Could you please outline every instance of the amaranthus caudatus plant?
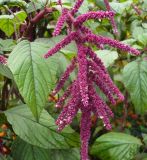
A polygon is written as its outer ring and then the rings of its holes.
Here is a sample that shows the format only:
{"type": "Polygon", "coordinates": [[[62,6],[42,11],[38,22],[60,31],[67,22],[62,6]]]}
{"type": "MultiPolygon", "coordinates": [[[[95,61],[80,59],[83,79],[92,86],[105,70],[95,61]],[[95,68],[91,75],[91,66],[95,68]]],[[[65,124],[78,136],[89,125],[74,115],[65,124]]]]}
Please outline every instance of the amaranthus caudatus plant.
{"type": "Polygon", "coordinates": [[[77,16],[75,15],[78,11],[84,0],[77,0],[73,8],[70,10],[62,8],[62,13],[58,20],[57,24],[53,33],[53,37],[59,35],[61,31],[64,24],[67,23],[67,36],[60,42],[47,52],[44,57],[47,58],[53,55],[72,41],[74,41],[76,44],[78,52],[77,51],[77,56],[72,59],[71,63],[61,77],[56,87],[52,93],[52,95],[56,95],[61,89],[64,85],[75,68],[78,68],[78,72],[77,77],[67,89],[57,102],[56,107],[59,108],[63,106],[65,100],[67,100],[66,104],[63,108],[61,113],[55,123],[58,125],[58,131],[61,131],[65,126],[70,124],[77,113],[80,110],[82,114],[81,117],[80,129],[81,145],[81,160],[88,160],[88,145],[90,137],[91,123],[91,116],[94,115],[102,120],[107,130],[111,130],[110,118],[113,117],[113,113],[109,107],[97,93],[95,89],[95,85],[97,85],[107,97],[114,106],[118,101],[123,101],[124,97],[116,86],[111,79],[103,63],[99,57],[95,54],[91,47],[91,44],[97,45],[98,49],[103,49],[105,44],[115,48],[128,52],[135,55],[139,55],[141,53],[135,49],[116,40],[109,38],[93,34],[91,30],[84,25],[84,21],[85,22],[90,19],[103,19],[105,18],[110,19],[112,26],[114,34],[118,33],[116,25],[114,19],[115,13],[110,8],[108,0],[104,0],[105,6],[106,4],[107,11],[91,11],[87,13],[77,16]]]}

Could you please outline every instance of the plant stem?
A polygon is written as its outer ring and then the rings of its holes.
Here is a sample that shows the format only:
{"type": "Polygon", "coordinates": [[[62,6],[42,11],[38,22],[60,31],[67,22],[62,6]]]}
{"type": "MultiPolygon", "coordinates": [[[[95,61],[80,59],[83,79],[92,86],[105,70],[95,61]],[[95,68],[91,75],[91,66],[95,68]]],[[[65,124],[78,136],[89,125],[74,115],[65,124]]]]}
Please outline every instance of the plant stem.
{"type": "Polygon", "coordinates": [[[46,14],[51,13],[55,10],[52,8],[43,8],[45,9],[36,14],[34,18],[31,19],[25,32],[24,32],[22,37],[28,38],[28,39],[32,41],[33,39],[30,34],[31,32],[32,34],[32,31],[37,23],[42,19],[43,19],[46,14]]]}

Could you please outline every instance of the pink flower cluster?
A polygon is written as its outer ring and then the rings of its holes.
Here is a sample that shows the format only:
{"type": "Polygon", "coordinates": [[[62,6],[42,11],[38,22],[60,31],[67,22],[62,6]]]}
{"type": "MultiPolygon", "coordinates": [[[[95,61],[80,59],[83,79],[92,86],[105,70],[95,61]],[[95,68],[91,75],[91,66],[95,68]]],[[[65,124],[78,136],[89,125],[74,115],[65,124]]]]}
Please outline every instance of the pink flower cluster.
{"type": "Polygon", "coordinates": [[[7,58],[3,57],[5,56],[0,55],[0,63],[2,64],[6,64],[7,62],[7,58]]]}
{"type": "Polygon", "coordinates": [[[56,87],[52,93],[54,95],[58,93],[64,85],[75,68],[78,68],[78,72],[77,77],[67,89],[57,102],[56,107],[60,108],[63,107],[63,108],[56,122],[58,126],[58,130],[61,131],[65,126],[70,124],[77,113],[80,109],[81,113],[80,133],[81,141],[81,160],[88,160],[88,145],[90,137],[91,125],[91,116],[95,115],[102,120],[105,127],[109,130],[111,129],[110,119],[113,115],[112,111],[99,95],[97,93],[94,86],[98,86],[101,90],[107,97],[110,102],[114,105],[119,101],[123,101],[124,97],[116,86],[111,79],[104,65],[101,60],[94,52],[89,46],[89,44],[95,44],[98,48],[102,48],[106,45],[131,53],[135,55],[139,55],[141,53],[139,51],[131,47],[116,40],[109,38],[93,34],[91,30],[84,26],[84,22],[90,19],[101,19],[106,18],[110,19],[115,33],[117,32],[116,26],[114,21],[114,17],[115,13],[111,10],[108,1],[104,0],[108,11],[93,11],[80,15],[75,18],[75,14],[83,3],[83,0],[77,0],[74,7],[70,10],[64,9],[62,11],[61,17],[59,18],[53,34],[55,36],[59,35],[65,22],[68,26],[68,35],[51,49],[46,53],[44,57],[47,58],[53,55],[72,41],[75,41],[78,51],[77,56],[72,59],[71,63],[61,77],[56,87]]]}
{"type": "Polygon", "coordinates": [[[140,15],[142,14],[142,11],[134,4],[132,4],[132,6],[137,14],[140,15]]]}

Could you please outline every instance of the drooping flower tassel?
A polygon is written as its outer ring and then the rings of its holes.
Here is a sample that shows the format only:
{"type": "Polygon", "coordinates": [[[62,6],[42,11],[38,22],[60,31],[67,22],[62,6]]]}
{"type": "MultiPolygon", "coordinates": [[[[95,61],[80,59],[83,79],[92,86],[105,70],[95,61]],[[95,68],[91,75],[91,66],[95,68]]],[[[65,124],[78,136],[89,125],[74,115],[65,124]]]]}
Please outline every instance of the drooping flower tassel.
{"type": "Polygon", "coordinates": [[[85,42],[93,43],[97,45],[98,44],[102,44],[106,45],[106,44],[111,46],[112,47],[117,48],[123,51],[129,52],[137,56],[138,55],[141,53],[136,49],[133,48],[128,45],[122,43],[116,40],[114,40],[110,38],[105,37],[92,34],[87,34],[84,39],[85,42]]]}
{"type": "Polygon", "coordinates": [[[87,49],[83,47],[80,43],[78,46],[78,57],[77,55],[78,59],[79,68],[78,75],[78,79],[80,91],[81,96],[83,105],[86,107],[88,106],[88,99],[89,101],[88,92],[88,84],[87,80],[88,81],[87,77],[88,67],[86,56],[87,49]]]}
{"type": "Polygon", "coordinates": [[[95,72],[95,74],[99,76],[103,82],[104,83],[107,85],[112,93],[117,96],[120,101],[123,101],[124,99],[124,97],[117,87],[115,86],[111,79],[109,75],[104,73],[102,69],[101,71],[101,69],[96,63],[89,60],[88,63],[90,67],[91,70],[95,72]]]}
{"type": "Polygon", "coordinates": [[[71,124],[73,119],[76,115],[79,110],[81,111],[80,135],[81,139],[81,160],[88,160],[88,145],[90,137],[91,123],[91,114],[93,114],[103,121],[104,126],[109,131],[112,127],[110,123],[110,118],[113,117],[113,113],[109,107],[104,101],[97,93],[95,89],[96,84],[107,97],[110,102],[114,105],[118,102],[116,100],[123,101],[124,97],[117,87],[113,82],[110,77],[103,63],[93,50],[91,44],[95,44],[98,48],[103,48],[105,44],[123,51],[129,52],[134,55],[138,55],[141,53],[130,46],[113,39],[93,34],[91,30],[85,26],[84,27],[84,22],[90,19],[96,19],[109,18],[111,21],[113,29],[116,33],[115,25],[113,22],[114,12],[109,9],[110,5],[106,3],[108,11],[92,11],[79,16],[75,17],[75,13],[77,13],[79,8],[82,4],[84,0],[76,0],[76,2],[72,10],[67,11],[66,18],[59,19],[57,26],[55,30],[55,35],[59,34],[64,23],[68,24],[68,35],[45,54],[44,57],[47,58],[53,55],[70,43],[74,41],[77,47],[78,52],[77,54],[76,61],[73,60],[64,73],[58,83],[53,93],[53,95],[57,94],[64,85],[68,79],[71,72],[77,67],[78,74],[74,81],[69,86],[65,92],[59,99],[56,105],[57,108],[62,106],[62,110],[56,122],[58,127],[58,131],[60,131],[67,125],[71,124]]]}
{"type": "Polygon", "coordinates": [[[68,14],[67,16],[68,10],[67,9],[63,9],[62,12],[62,13],[58,20],[53,33],[53,36],[56,36],[60,34],[63,26],[66,21],[68,14]]]}
{"type": "Polygon", "coordinates": [[[75,27],[79,27],[86,21],[92,19],[98,19],[96,20],[100,19],[109,18],[114,16],[115,15],[113,11],[106,12],[104,11],[98,11],[94,12],[96,11],[92,11],[81,15],[77,17],[74,23],[75,27]]]}
{"type": "Polygon", "coordinates": [[[81,105],[82,114],[81,117],[80,127],[80,131],[81,147],[81,159],[84,160],[89,160],[88,155],[88,149],[89,141],[91,133],[91,107],[89,104],[89,109],[87,109],[85,110],[84,106],[81,105]]]}
{"type": "Polygon", "coordinates": [[[72,83],[67,89],[64,93],[59,99],[56,104],[57,109],[58,108],[62,107],[63,104],[66,98],[67,99],[70,95],[71,91],[74,85],[75,82],[76,84],[76,81],[72,82],[72,83]]]}
{"type": "Polygon", "coordinates": [[[89,87],[90,93],[89,95],[91,100],[92,100],[93,111],[96,115],[98,118],[102,119],[103,122],[105,127],[107,127],[105,128],[109,130],[111,129],[111,125],[110,122],[109,117],[113,117],[113,113],[112,112],[102,99],[99,97],[93,87],[91,87],[93,86],[89,87]]]}
{"type": "Polygon", "coordinates": [[[72,73],[76,66],[76,63],[77,59],[75,58],[73,58],[70,65],[68,66],[66,70],[61,77],[61,78],[58,83],[56,87],[52,93],[53,96],[59,92],[60,90],[64,85],[64,84],[68,79],[71,73],[72,73]]]}
{"type": "Polygon", "coordinates": [[[75,13],[77,13],[79,9],[84,1],[85,0],[76,0],[76,2],[72,9],[71,9],[70,13],[71,15],[75,15],[75,13]]]}
{"type": "MultiPolygon", "coordinates": [[[[115,20],[114,21],[114,16],[112,17],[110,17],[110,21],[113,29],[113,33],[116,35],[118,35],[118,32],[115,20]]],[[[104,0],[104,2],[108,11],[111,11],[110,5],[108,0],[104,0]]]]}
{"type": "Polygon", "coordinates": [[[132,6],[135,11],[139,16],[140,14],[141,16],[142,12],[135,4],[132,4],[132,6]]]}
{"type": "Polygon", "coordinates": [[[58,131],[61,131],[65,126],[70,124],[71,123],[73,119],[76,115],[78,111],[79,107],[78,105],[80,104],[80,100],[79,91],[78,93],[79,89],[78,85],[77,80],[74,84],[73,88],[72,86],[71,94],[71,98],[68,102],[67,104],[63,109],[61,113],[56,121],[56,123],[58,126],[58,131]]]}
{"type": "Polygon", "coordinates": [[[111,91],[103,81],[102,79],[101,81],[101,78],[96,76],[95,74],[91,72],[89,75],[93,80],[94,83],[95,81],[95,83],[101,90],[106,96],[109,100],[111,103],[111,104],[116,105],[116,99],[115,101],[114,96],[112,92],[111,91]]]}
{"type": "Polygon", "coordinates": [[[6,64],[7,62],[7,58],[3,57],[5,56],[0,55],[0,63],[2,64],[6,64]]]}

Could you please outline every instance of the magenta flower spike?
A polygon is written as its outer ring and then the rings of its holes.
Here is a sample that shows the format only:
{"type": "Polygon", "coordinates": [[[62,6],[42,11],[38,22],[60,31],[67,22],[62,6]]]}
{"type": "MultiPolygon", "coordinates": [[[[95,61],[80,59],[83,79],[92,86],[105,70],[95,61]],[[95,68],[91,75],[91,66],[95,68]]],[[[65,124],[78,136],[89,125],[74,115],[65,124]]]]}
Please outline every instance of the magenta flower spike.
{"type": "Polygon", "coordinates": [[[91,112],[90,108],[85,111],[85,107],[83,106],[81,106],[81,110],[84,110],[82,113],[81,119],[80,130],[81,146],[81,158],[82,160],[86,160],[90,159],[88,157],[88,146],[91,133],[91,112]]]}
{"type": "Polygon", "coordinates": [[[75,13],[77,13],[79,9],[84,1],[85,0],[76,0],[76,2],[72,9],[71,9],[70,13],[71,15],[75,15],[75,13]]]}
{"type": "Polygon", "coordinates": [[[65,22],[66,22],[68,10],[66,9],[64,9],[63,8],[62,13],[58,20],[53,33],[53,36],[55,36],[59,35],[65,22]]]}
{"type": "Polygon", "coordinates": [[[83,46],[80,43],[78,46],[78,57],[77,55],[78,59],[79,68],[78,75],[78,79],[80,91],[81,96],[83,105],[86,107],[88,106],[88,99],[89,101],[88,92],[88,82],[87,84],[88,78],[87,79],[88,75],[87,77],[88,66],[86,56],[87,49],[83,46]]]}
{"type": "Polygon", "coordinates": [[[88,28],[84,26],[80,26],[80,30],[85,34],[88,34],[86,33],[90,34],[93,32],[88,28]]]}
{"type": "Polygon", "coordinates": [[[67,81],[69,77],[71,73],[72,73],[76,66],[76,63],[77,59],[75,58],[73,58],[70,65],[68,66],[66,70],[61,77],[61,78],[57,84],[57,85],[52,94],[53,94],[53,96],[59,92],[60,90],[60,88],[61,90],[64,85],[66,81],[66,79],[67,81]]]}
{"type": "Polygon", "coordinates": [[[107,71],[103,63],[100,58],[96,55],[96,52],[95,54],[89,46],[87,53],[90,58],[98,65],[100,66],[101,70],[103,70],[104,73],[107,74],[107,71]]]}
{"type": "MultiPolygon", "coordinates": [[[[116,36],[118,33],[118,32],[115,20],[114,21],[114,16],[112,17],[110,17],[110,21],[113,29],[113,32],[116,36]]],[[[108,0],[104,0],[104,2],[108,11],[111,11],[110,4],[109,6],[109,1],[108,0]]]]}
{"type": "Polygon", "coordinates": [[[62,0],[58,0],[57,3],[57,4],[62,6],[62,0]]]}
{"type": "Polygon", "coordinates": [[[111,46],[112,47],[117,48],[123,51],[129,52],[137,56],[138,55],[141,53],[136,49],[133,48],[128,45],[122,43],[117,40],[113,40],[113,39],[101,36],[98,36],[93,34],[89,34],[85,37],[85,41],[96,44],[96,45],[98,44],[102,44],[106,45],[106,44],[111,46]]]}
{"type": "Polygon", "coordinates": [[[76,81],[73,86],[71,90],[71,96],[72,96],[68,103],[67,104],[63,109],[61,113],[56,121],[56,123],[58,126],[58,131],[61,131],[65,126],[70,124],[71,123],[73,119],[76,115],[78,111],[79,107],[78,105],[80,104],[80,100],[79,91],[78,93],[79,87],[77,81],[76,81]]]}
{"type": "Polygon", "coordinates": [[[135,4],[132,4],[132,6],[135,11],[139,16],[140,14],[141,16],[142,12],[135,4]]]}
{"type": "Polygon", "coordinates": [[[95,72],[97,76],[98,75],[100,77],[103,82],[104,83],[108,86],[110,91],[115,95],[117,95],[118,99],[121,101],[125,100],[124,99],[124,97],[119,90],[112,81],[109,75],[104,73],[102,69],[101,71],[101,69],[95,62],[89,61],[88,62],[89,66],[91,70],[95,72]]]}
{"type": "Polygon", "coordinates": [[[73,86],[75,82],[75,80],[67,89],[64,93],[59,99],[56,104],[57,109],[58,108],[62,107],[63,104],[66,98],[67,99],[69,97],[73,86]]]}
{"type": "Polygon", "coordinates": [[[7,62],[7,58],[3,57],[5,56],[0,55],[0,63],[2,64],[6,64],[7,62]]]}
{"type": "Polygon", "coordinates": [[[100,58],[94,52],[91,46],[91,44],[97,45],[98,49],[103,49],[104,45],[108,45],[126,52],[130,52],[132,54],[136,56],[140,54],[140,51],[118,41],[113,39],[93,34],[91,30],[83,24],[90,19],[99,19],[108,18],[111,20],[112,28],[116,31],[116,26],[114,23],[114,12],[110,8],[109,4],[107,0],[104,0],[108,11],[91,11],[87,13],[77,16],[75,15],[78,11],[84,0],[77,0],[74,6],[71,10],[65,10],[65,14],[62,14],[58,21],[53,35],[59,35],[65,22],[67,26],[67,36],[47,52],[43,57],[47,58],[53,55],[67,45],[73,41],[74,41],[77,47],[78,52],[76,57],[71,62],[71,63],[63,74],[52,94],[53,95],[57,94],[61,89],[65,83],[68,79],[71,72],[76,68],[77,70],[77,76],[73,82],[59,99],[56,105],[57,108],[63,108],[56,122],[58,127],[58,131],[62,131],[66,125],[71,124],[78,111],[81,111],[80,133],[81,143],[81,160],[88,160],[88,145],[90,137],[91,123],[91,114],[102,120],[104,125],[107,130],[110,130],[112,127],[110,123],[110,119],[114,116],[112,111],[106,103],[98,94],[95,89],[96,84],[103,93],[104,93],[111,104],[115,105],[119,102],[123,101],[124,97],[117,87],[113,82],[110,77],[108,72],[100,58]]]}
{"type": "Polygon", "coordinates": [[[107,12],[103,11],[99,11],[95,12],[96,11],[92,11],[81,15],[77,17],[75,22],[74,25],[76,26],[80,26],[86,21],[92,19],[98,19],[96,20],[100,19],[109,18],[114,16],[115,15],[113,11],[105,11],[107,12]]]}
{"type": "Polygon", "coordinates": [[[47,58],[51,56],[59,51],[61,51],[59,50],[65,47],[65,46],[69,44],[72,40],[75,40],[77,35],[77,32],[73,32],[71,33],[60,42],[59,43],[55,45],[55,47],[48,51],[44,56],[44,58],[47,58]]]}
{"type": "Polygon", "coordinates": [[[90,97],[91,101],[92,101],[93,111],[97,116],[98,118],[102,119],[103,122],[105,127],[107,127],[105,128],[109,130],[111,129],[111,125],[110,122],[109,117],[113,117],[113,113],[112,112],[102,99],[98,96],[92,85],[90,87],[89,85],[90,95],[89,93],[90,97]]]}
{"type": "Polygon", "coordinates": [[[94,73],[90,72],[92,73],[89,73],[90,78],[94,80],[92,81],[95,82],[95,83],[101,90],[106,96],[109,100],[111,103],[111,104],[116,105],[116,100],[114,99],[114,95],[113,94],[108,87],[99,76],[98,78],[94,73]]]}

